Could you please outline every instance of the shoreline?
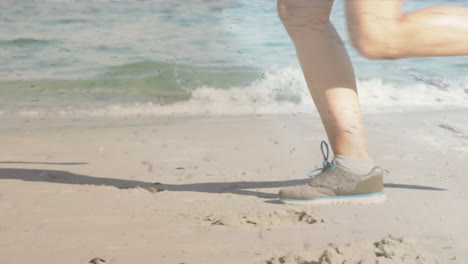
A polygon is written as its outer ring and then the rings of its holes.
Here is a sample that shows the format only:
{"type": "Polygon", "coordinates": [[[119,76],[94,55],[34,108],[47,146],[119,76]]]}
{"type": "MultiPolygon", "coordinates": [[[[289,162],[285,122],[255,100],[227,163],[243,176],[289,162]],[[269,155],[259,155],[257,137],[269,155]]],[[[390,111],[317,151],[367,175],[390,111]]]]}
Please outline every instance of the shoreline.
{"type": "MultiPolygon", "coordinates": [[[[267,114],[263,113],[249,114],[199,114],[168,114],[156,115],[148,114],[120,116],[84,115],[62,115],[56,114],[52,115],[38,114],[24,115],[12,114],[7,111],[0,111],[0,128],[5,127],[14,127],[31,123],[38,127],[57,126],[65,125],[69,126],[74,125],[78,127],[83,125],[90,126],[103,122],[108,125],[111,124],[118,124],[119,126],[136,125],[152,125],[152,122],[158,122],[162,120],[182,121],[187,120],[225,120],[248,119],[267,119],[304,118],[318,118],[318,114],[316,110],[312,108],[313,112],[304,113],[300,112],[294,113],[275,113],[267,114]]],[[[457,118],[467,112],[468,108],[463,108],[453,107],[455,108],[437,109],[425,109],[405,111],[395,111],[371,112],[362,111],[364,119],[370,119],[379,118],[382,116],[388,116],[400,118],[408,115],[430,115],[440,117],[453,115],[457,118]]]]}

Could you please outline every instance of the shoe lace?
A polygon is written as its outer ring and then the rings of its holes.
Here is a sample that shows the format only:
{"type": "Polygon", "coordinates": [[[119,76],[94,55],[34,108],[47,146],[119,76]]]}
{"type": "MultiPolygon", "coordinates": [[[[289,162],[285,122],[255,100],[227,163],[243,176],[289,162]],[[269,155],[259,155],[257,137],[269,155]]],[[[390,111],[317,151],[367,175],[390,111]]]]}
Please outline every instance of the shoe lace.
{"type": "Polygon", "coordinates": [[[336,167],[336,161],[334,160],[331,162],[328,161],[329,154],[329,150],[328,145],[325,141],[322,141],[321,144],[321,151],[324,158],[323,162],[323,166],[322,168],[318,168],[311,171],[308,174],[309,177],[312,178],[316,177],[320,175],[324,172],[325,172],[327,168],[330,168],[335,169],[336,167]],[[313,173],[316,172],[319,171],[318,173],[313,173]],[[326,152],[324,150],[325,148],[326,152]]]}

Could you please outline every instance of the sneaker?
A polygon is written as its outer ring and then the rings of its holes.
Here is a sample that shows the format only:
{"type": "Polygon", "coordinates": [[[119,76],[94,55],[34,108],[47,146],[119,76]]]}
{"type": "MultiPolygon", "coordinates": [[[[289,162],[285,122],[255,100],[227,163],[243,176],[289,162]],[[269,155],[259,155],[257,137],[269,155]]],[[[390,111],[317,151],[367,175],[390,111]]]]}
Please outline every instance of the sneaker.
{"type": "Polygon", "coordinates": [[[279,192],[279,198],[282,202],[292,204],[375,204],[384,202],[386,199],[383,189],[383,176],[386,171],[379,167],[375,167],[367,174],[362,175],[351,172],[339,164],[334,160],[330,163],[328,160],[329,151],[327,142],[321,141],[321,149],[324,159],[323,164],[323,168],[316,169],[310,172],[308,176],[311,178],[306,184],[282,188],[279,192]],[[320,171],[314,174],[312,173],[320,171]]]}

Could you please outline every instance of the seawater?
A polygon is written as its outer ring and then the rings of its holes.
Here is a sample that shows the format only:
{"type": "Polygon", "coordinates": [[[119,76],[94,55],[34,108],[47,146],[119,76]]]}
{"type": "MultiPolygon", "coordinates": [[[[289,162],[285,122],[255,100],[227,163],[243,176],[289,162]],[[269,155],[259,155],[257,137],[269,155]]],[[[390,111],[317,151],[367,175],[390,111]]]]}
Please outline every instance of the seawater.
{"type": "MultiPolygon", "coordinates": [[[[70,0],[24,1],[1,1],[0,9],[0,114],[40,116],[49,115],[102,116],[157,115],[186,115],[219,114],[223,115],[311,113],[316,111],[311,99],[291,41],[278,18],[275,0],[215,0],[93,1],[74,1],[70,0]]],[[[468,108],[468,57],[417,58],[392,61],[378,61],[365,59],[352,48],[345,28],[343,1],[336,1],[331,19],[344,40],[354,65],[363,111],[370,112],[404,111],[433,109],[468,108]]],[[[405,1],[404,10],[409,11],[434,5],[449,4],[468,7],[467,1],[405,1]]]]}

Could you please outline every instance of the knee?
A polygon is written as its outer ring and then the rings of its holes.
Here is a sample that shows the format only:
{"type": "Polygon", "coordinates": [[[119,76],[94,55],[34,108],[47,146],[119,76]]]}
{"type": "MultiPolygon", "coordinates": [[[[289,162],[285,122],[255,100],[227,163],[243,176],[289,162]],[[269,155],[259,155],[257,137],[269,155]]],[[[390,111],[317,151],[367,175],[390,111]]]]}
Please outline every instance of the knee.
{"type": "Polygon", "coordinates": [[[398,37],[397,31],[391,28],[381,28],[377,30],[361,30],[354,32],[351,36],[351,41],[354,48],[363,56],[369,59],[380,60],[393,60],[403,58],[400,42],[401,38],[398,37]]]}
{"type": "Polygon", "coordinates": [[[294,27],[303,27],[303,28],[319,26],[330,23],[329,19],[331,10],[330,2],[333,3],[333,1],[327,0],[316,0],[312,1],[308,0],[277,0],[277,8],[278,16],[285,26],[294,27]]]}
{"type": "Polygon", "coordinates": [[[386,40],[372,39],[372,40],[369,39],[365,40],[360,40],[352,44],[358,51],[361,55],[369,59],[378,60],[395,60],[401,58],[401,56],[399,53],[390,42],[386,40]]]}

